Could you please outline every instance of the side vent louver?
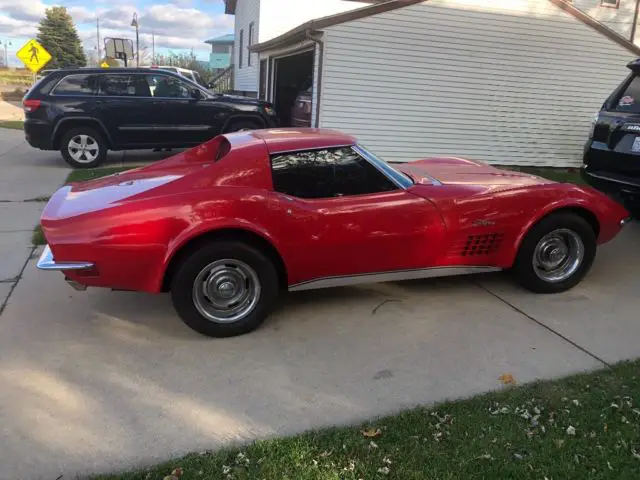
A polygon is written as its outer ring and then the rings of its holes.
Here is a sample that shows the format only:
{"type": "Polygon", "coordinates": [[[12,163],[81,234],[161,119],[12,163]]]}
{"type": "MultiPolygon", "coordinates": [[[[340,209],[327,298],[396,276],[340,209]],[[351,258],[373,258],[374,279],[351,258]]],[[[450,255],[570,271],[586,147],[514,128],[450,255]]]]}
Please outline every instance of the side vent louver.
{"type": "Polygon", "coordinates": [[[493,234],[473,235],[469,236],[465,245],[462,251],[462,256],[489,255],[495,253],[499,250],[504,234],[500,233],[491,233],[493,234]]]}

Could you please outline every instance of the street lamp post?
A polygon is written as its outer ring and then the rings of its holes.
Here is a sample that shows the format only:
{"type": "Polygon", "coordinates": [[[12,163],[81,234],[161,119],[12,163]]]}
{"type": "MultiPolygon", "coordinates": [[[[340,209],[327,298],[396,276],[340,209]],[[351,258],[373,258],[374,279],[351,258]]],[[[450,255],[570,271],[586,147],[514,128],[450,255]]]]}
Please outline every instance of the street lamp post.
{"type": "Polygon", "coordinates": [[[131,21],[131,26],[135,27],[136,31],[136,66],[140,67],[139,66],[139,27],[137,13],[134,13],[133,16],[132,23],[131,21]]]}

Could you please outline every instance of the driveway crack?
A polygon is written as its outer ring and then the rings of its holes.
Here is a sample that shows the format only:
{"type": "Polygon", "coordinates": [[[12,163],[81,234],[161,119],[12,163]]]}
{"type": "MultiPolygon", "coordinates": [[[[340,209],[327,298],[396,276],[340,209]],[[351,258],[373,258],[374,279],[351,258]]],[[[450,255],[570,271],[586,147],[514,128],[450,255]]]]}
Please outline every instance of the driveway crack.
{"type": "Polygon", "coordinates": [[[477,286],[501,302],[512,308],[515,311],[562,339],[568,343],[599,362],[600,362],[607,367],[611,367],[611,364],[595,354],[578,344],[566,336],[555,330],[544,323],[538,320],[513,304],[492,291],[480,283],[474,282],[477,286]]]}
{"type": "Polygon", "coordinates": [[[34,246],[30,248],[29,253],[19,273],[15,278],[15,281],[11,287],[7,296],[3,303],[0,306],[0,316],[2,315],[15,289],[22,277],[26,268],[34,253],[37,247],[34,246]]]}

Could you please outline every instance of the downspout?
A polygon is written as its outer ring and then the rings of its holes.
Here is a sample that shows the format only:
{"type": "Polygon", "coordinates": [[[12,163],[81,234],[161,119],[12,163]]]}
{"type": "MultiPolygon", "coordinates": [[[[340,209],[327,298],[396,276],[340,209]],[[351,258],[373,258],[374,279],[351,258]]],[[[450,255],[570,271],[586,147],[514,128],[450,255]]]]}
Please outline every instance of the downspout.
{"type": "Polygon", "coordinates": [[[307,29],[305,32],[305,37],[310,40],[316,43],[319,47],[318,74],[316,92],[315,123],[314,127],[319,129],[320,102],[321,98],[322,84],[323,69],[324,47],[324,43],[321,39],[321,35],[314,37],[311,32],[311,29],[307,29]]]}
{"type": "Polygon", "coordinates": [[[637,24],[639,15],[640,7],[640,0],[636,0],[635,10],[634,12],[633,23],[630,37],[630,41],[635,44],[635,37],[637,24]]]}

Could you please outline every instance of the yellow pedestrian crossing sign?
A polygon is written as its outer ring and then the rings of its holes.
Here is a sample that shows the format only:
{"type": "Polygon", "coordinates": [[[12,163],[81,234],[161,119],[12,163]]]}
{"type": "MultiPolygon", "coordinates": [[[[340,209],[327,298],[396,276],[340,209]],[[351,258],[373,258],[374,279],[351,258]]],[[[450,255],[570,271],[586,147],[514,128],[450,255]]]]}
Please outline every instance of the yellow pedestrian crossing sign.
{"type": "Polygon", "coordinates": [[[111,66],[105,61],[103,61],[100,66],[103,68],[108,68],[111,66]]]}
{"type": "Polygon", "coordinates": [[[52,58],[50,54],[44,48],[36,39],[31,39],[21,48],[17,51],[16,55],[25,65],[29,69],[34,73],[39,72],[52,58]]]}

